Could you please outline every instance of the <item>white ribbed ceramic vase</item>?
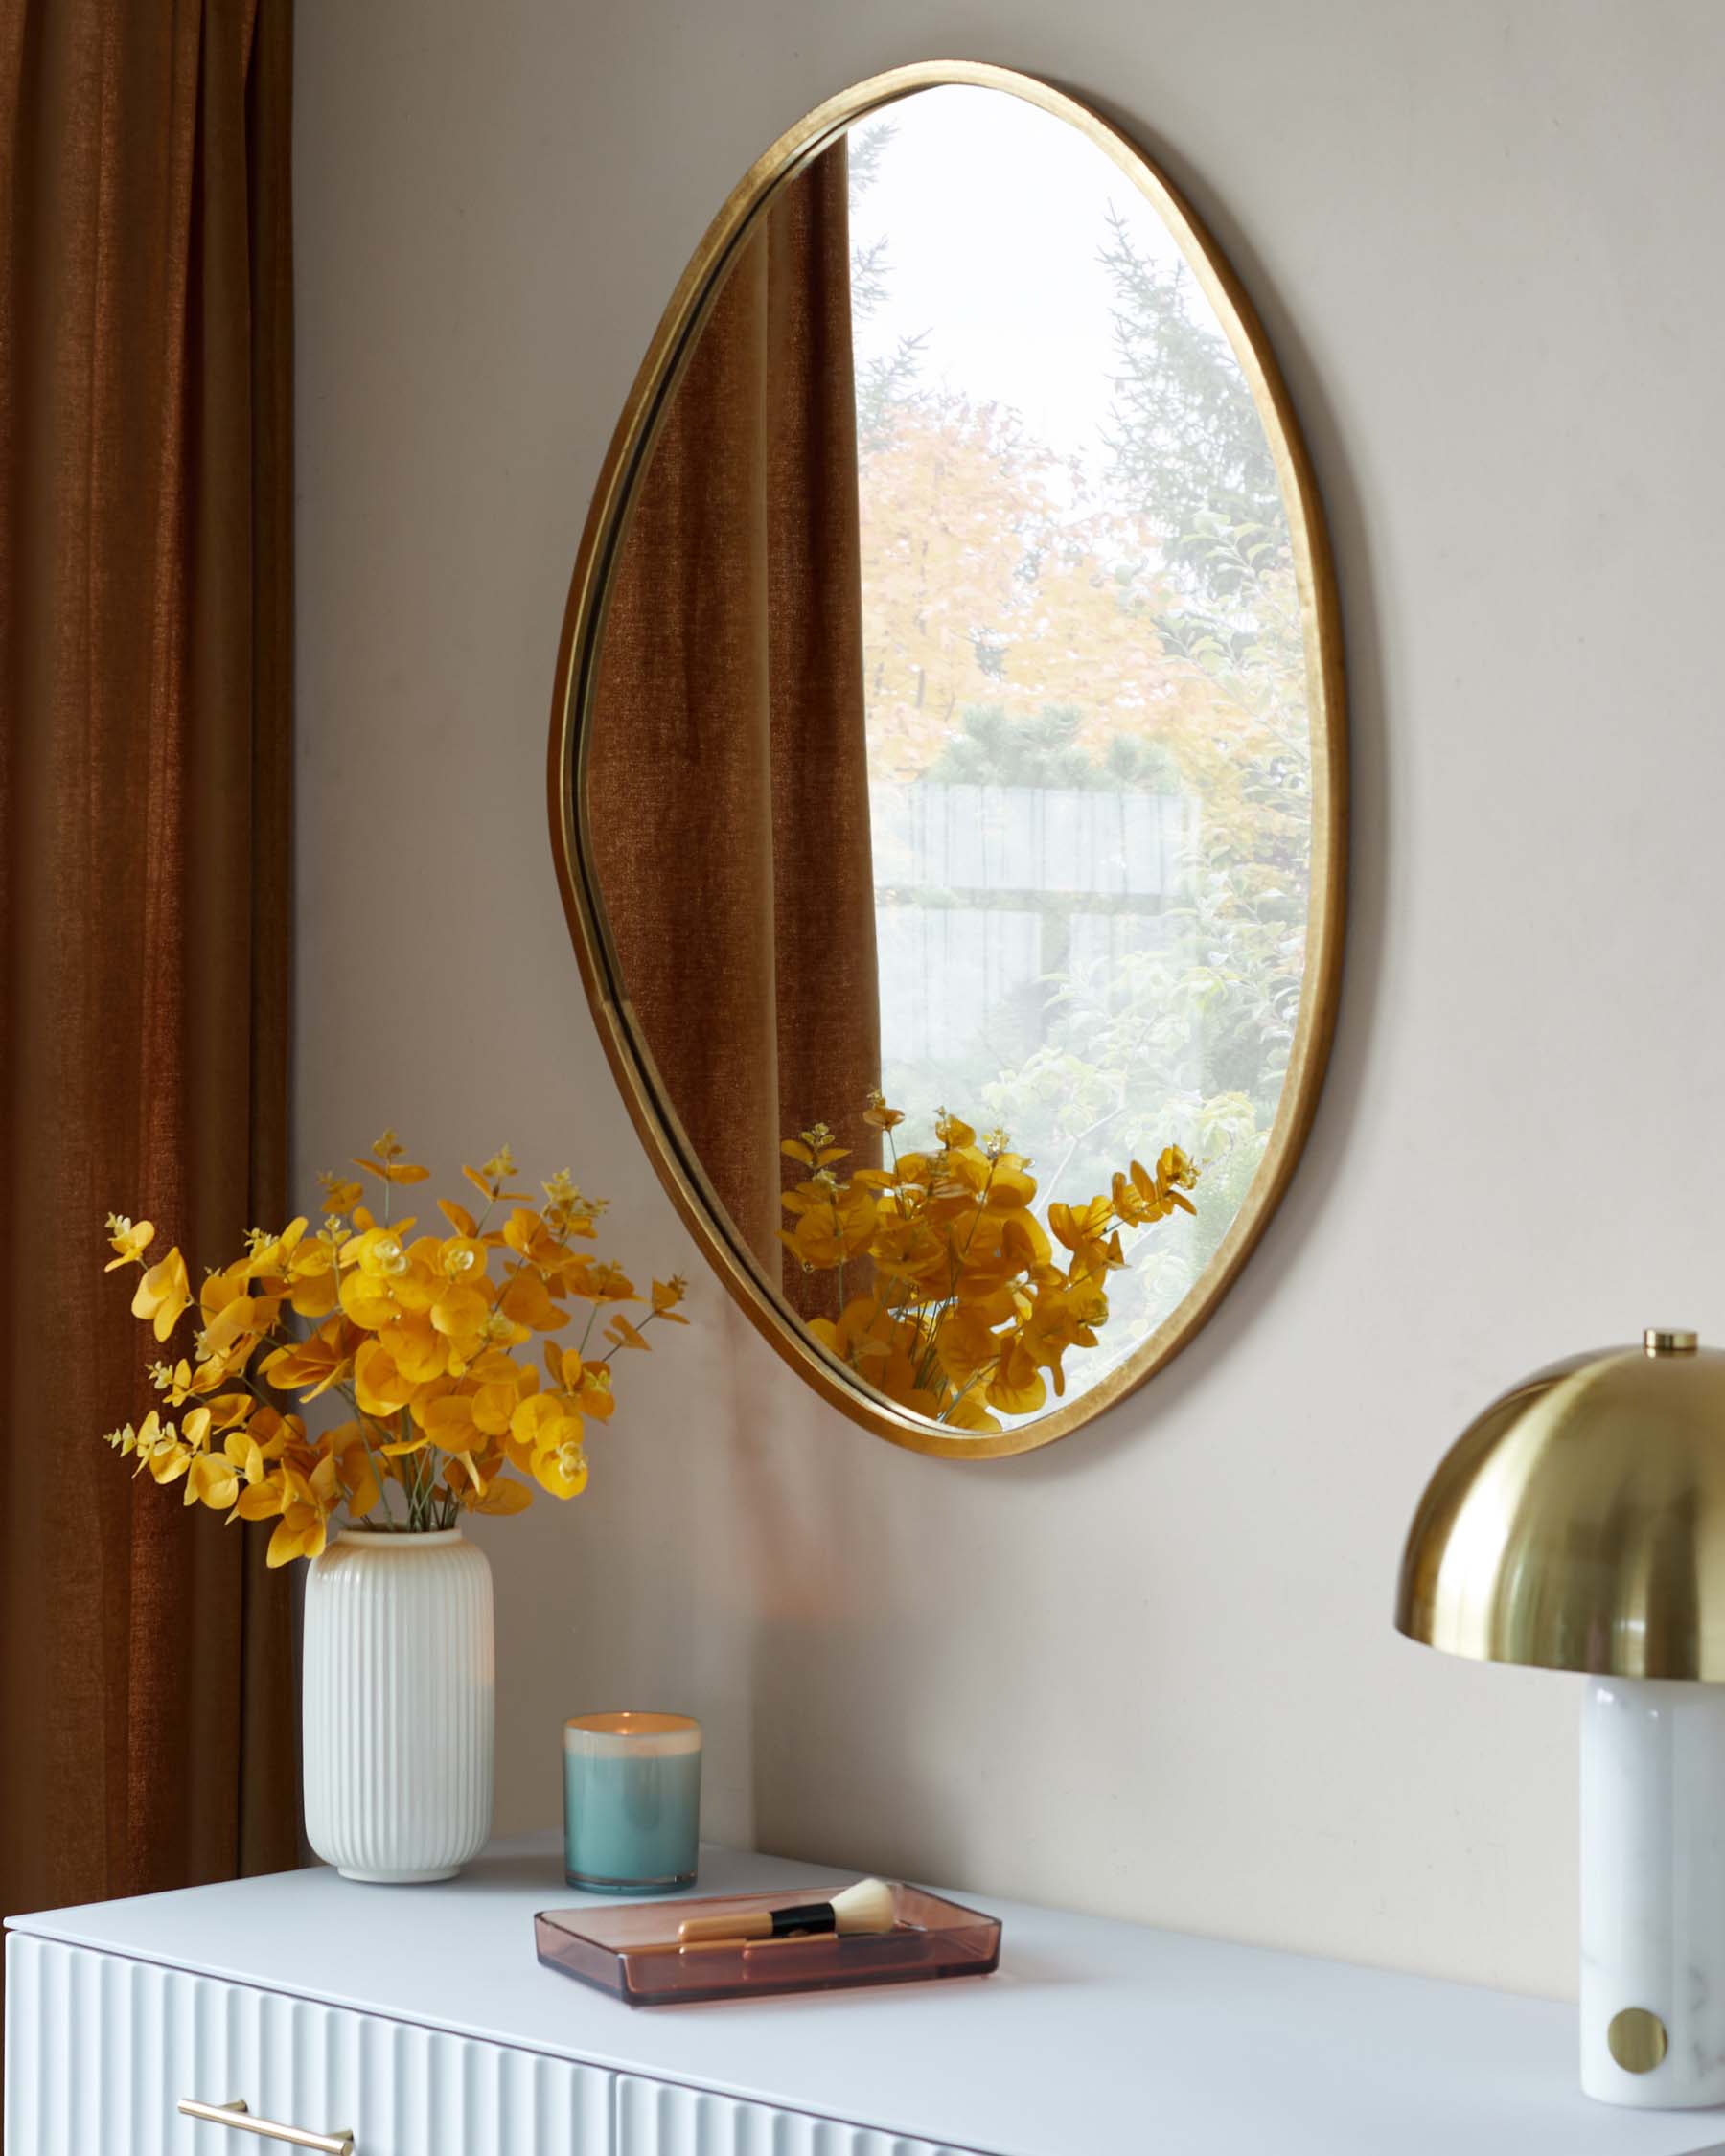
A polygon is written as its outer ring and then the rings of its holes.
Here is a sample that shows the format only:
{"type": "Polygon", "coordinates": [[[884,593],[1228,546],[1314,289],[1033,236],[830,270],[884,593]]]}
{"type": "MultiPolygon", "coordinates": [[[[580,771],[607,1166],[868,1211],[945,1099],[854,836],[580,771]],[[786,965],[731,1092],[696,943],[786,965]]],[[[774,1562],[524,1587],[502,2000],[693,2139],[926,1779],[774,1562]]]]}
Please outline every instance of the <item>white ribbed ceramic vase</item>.
{"type": "Polygon", "coordinates": [[[303,1685],[303,1772],[307,1837],[315,1853],[352,1879],[386,1884],[449,1879],[481,1849],[491,1831],[494,1756],[494,1595],[489,1560],[457,1530],[417,1534],[348,1530],[310,1566],[306,1588],[303,1685]]]}

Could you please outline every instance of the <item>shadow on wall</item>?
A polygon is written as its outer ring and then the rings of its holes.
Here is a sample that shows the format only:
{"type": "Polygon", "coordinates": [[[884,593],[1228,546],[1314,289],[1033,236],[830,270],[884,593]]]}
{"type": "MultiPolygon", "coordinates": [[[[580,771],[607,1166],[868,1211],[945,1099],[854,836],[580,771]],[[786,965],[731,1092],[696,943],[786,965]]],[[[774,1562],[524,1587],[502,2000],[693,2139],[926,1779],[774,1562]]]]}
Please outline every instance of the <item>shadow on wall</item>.
{"type": "Polygon", "coordinates": [[[1142,1437],[1159,1406],[1174,1406],[1244,1334],[1294,1268],[1342,1170],[1348,1131],[1368,1081],[1383,977],[1389,865],[1384,848],[1391,803],[1382,642],[1371,542],[1343,428],[1299,328],[1246,234],[1137,113],[1126,112],[1088,84],[1065,84],[1138,145],[1190,202],[1251,294],[1281,370],[1315,471],[1330,537],[1343,624],[1349,745],[1347,905],[1342,989],[1335,1038],[1312,1132],[1288,1191],[1254,1252],[1204,1332],[1148,1384],[1070,1439],[1000,1465],[1036,1481],[1079,1471],[1085,1458],[1142,1437]]]}
{"type": "Polygon", "coordinates": [[[989,1757],[979,1745],[956,1742],[943,1713],[930,1711],[923,1685],[906,1686],[897,1674],[927,1661],[928,1643],[885,1611],[875,1622],[774,1611],[762,1616],[752,1642],[756,1725],[753,1793],[758,1846],[812,1862],[829,1862],[841,1852],[844,1869],[912,1879],[963,1881],[973,1868],[968,1826],[986,1795],[976,1762],[989,1757]]]}
{"type": "MultiPolygon", "coordinates": [[[[954,1750],[921,1684],[907,1691],[900,1672],[928,1667],[925,1599],[905,1577],[927,1559],[920,1529],[903,1514],[903,1472],[942,1466],[908,1455],[889,1457],[880,1439],[847,1426],[811,1394],[768,1429],[759,1413],[739,1412],[733,1425],[733,1520],[747,1548],[746,1569],[760,1584],[744,1650],[753,1736],[748,1763],[754,1846],[817,1863],[844,1851],[845,1866],[908,1876],[941,1877],[963,1853],[962,1804],[950,1772],[954,1750]],[[909,1820],[917,1829],[908,1840],[891,1823],[909,1820]]],[[[766,1353],[739,1313],[732,1319],[744,1355],[766,1353]]]]}

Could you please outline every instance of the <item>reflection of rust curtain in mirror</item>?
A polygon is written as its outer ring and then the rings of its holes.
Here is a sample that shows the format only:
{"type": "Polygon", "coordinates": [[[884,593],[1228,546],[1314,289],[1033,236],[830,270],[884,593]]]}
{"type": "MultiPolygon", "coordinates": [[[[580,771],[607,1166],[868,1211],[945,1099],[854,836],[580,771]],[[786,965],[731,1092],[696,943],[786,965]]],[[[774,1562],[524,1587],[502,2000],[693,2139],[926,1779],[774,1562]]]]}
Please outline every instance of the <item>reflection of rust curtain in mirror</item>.
{"type": "MultiPolygon", "coordinates": [[[[880,1158],[859,1111],[879,1075],[879,1019],[865,745],[845,146],[840,142],[780,192],[724,283],[675,393],[634,503],[607,613],[586,773],[593,846],[627,997],[692,1151],[745,1240],[777,1277],[781,1136],[824,1117],[854,1149],[848,1167],[880,1158]]],[[[825,1281],[802,1281],[787,1267],[786,1292],[804,1310],[829,1308],[825,1281]]]]}
{"type": "Polygon", "coordinates": [[[297,1817],[289,1580],[264,1571],[264,1538],[195,1510],[106,1450],[100,1434],[156,1406],[148,1361],[189,1353],[190,1317],[162,1349],[128,1311],[135,1276],[103,1272],[109,1209],[146,1215],[187,1250],[192,1275],[236,1250],[248,1225],[280,1223],[286,1196],[291,601],[290,18],[287,0],[57,0],[0,11],[0,1285],[8,1324],[0,1460],[0,1897],[9,1912],[178,1886],[293,1864],[297,1817]]]}

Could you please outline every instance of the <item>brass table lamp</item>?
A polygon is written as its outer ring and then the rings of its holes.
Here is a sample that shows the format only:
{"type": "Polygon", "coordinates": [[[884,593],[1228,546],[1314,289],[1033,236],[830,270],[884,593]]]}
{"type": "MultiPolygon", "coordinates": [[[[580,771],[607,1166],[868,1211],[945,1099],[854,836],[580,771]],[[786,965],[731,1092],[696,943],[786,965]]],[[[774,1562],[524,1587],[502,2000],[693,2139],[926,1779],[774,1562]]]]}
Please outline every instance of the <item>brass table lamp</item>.
{"type": "Polygon", "coordinates": [[[1725,1353],[1701,1349],[1693,1332],[1648,1330],[1642,1345],[1580,1354],[1524,1380],[1476,1418],[1438,1468],[1418,1506],[1402,1561],[1395,1623],[1409,1638],[1460,1656],[1586,1674],[1581,1754],[1581,2083],[1591,2097],[1645,2109],[1725,2104],[1725,1353]]]}

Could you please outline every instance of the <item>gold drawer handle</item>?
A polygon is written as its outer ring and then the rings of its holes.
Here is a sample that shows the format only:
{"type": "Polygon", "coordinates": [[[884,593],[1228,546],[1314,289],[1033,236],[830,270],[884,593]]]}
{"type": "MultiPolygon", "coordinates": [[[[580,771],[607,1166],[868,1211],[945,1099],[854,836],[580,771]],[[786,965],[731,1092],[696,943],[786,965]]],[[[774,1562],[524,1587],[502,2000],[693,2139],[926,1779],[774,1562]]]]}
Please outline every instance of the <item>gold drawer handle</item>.
{"type": "Polygon", "coordinates": [[[187,2099],[181,2099],[177,2107],[180,2114],[202,2122],[229,2126],[257,2136],[280,2140],[299,2147],[320,2152],[320,2156],[354,2156],[354,2136],[351,2130],[321,2134],[249,2115],[243,2099],[217,2106],[187,2099]]]}

